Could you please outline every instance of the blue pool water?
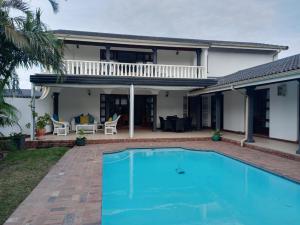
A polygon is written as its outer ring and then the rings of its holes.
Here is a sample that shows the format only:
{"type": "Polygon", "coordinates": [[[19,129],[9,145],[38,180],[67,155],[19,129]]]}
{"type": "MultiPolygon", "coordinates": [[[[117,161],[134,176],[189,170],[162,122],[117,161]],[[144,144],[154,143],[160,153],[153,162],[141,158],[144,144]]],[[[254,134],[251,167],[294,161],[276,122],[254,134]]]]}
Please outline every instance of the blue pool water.
{"type": "Polygon", "coordinates": [[[103,161],[103,182],[102,225],[237,225],[300,225],[300,185],[243,163],[213,152],[201,152],[185,150],[178,148],[170,149],[134,149],[112,154],[105,154],[103,161]]]}

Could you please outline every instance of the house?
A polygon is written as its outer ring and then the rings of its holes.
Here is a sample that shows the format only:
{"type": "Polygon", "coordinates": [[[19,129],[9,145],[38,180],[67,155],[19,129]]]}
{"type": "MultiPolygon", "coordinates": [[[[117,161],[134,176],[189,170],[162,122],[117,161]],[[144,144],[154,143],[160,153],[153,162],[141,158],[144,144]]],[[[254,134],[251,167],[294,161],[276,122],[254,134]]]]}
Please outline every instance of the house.
{"type": "MultiPolygon", "coordinates": [[[[171,38],[138,36],[64,30],[55,30],[55,35],[65,43],[65,61],[66,73],[63,77],[62,82],[57,82],[57,75],[47,70],[29,77],[34,91],[36,87],[47,88],[48,96],[41,100],[37,100],[37,105],[47,102],[52,106],[49,114],[55,114],[67,121],[69,121],[77,115],[91,113],[99,122],[104,123],[115,113],[122,114],[121,124],[129,127],[130,138],[134,136],[134,127],[147,127],[155,131],[160,126],[159,117],[163,117],[175,115],[179,117],[191,117],[194,129],[200,129],[204,127],[215,127],[215,110],[213,106],[214,98],[210,98],[206,95],[202,97],[190,97],[190,92],[217,84],[217,78],[247,68],[276,60],[280,51],[286,50],[288,46],[283,46],[255,43],[171,38]]],[[[242,125],[239,131],[243,132],[242,125]]]]}
{"type": "Polygon", "coordinates": [[[66,121],[70,121],[75,117],[81,114],[92,114],[99,123],[104,123],[115,113],[123,115],[120,124],[128,128],[130,137],[134,136],[135,129],[141,127],[150,129],[154,131],[161,126],[159,118],[176,115],[180,117],[190,117],[193,129],[198,130],[205,128],[219,129],[246,134],[248,143],[253,141],[253,134],[271,138],[295,142],[298,141],[299,108],[298,83],[299,55],[278,60],[278,54],[289,47],[283,46],[257,43],[173,38],[126,35],[64,30],[55,30],[55,35],[65,43],[65,62],[66,72],[59,83],[57,79],[57,75],[50,71],[45,71],[29,76],[32,84],[32,94],[35,95],[36,90],[43,90],[43,98],[34,101],[37,111],[46,108],[48,113],[58,115],[66,121]]]}

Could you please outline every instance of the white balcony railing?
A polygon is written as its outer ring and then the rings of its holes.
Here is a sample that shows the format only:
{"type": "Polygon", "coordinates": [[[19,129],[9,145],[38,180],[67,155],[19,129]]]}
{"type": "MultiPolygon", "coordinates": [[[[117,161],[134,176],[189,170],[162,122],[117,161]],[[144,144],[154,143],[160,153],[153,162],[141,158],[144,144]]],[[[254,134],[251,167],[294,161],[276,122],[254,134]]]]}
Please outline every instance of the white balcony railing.
{"type": "Polygon", "coordinates": [[[86,75],[109,76],[116,76],[135,77],[158,78],[171,78],[194,79],[206,79],[205,67],[201,66],[170,65],[154,64],[127,63],[96,61],[69,60],[65,60],[65,69],[67,75],[86,75]]]}

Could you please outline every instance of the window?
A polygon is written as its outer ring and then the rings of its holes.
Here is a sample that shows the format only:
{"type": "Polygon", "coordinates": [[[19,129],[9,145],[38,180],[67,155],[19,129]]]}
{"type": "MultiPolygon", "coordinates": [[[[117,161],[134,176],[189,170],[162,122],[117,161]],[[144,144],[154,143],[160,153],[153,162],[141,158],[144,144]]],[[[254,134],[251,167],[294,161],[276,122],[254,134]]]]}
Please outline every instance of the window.
{"type": "MultiPolygon", "coordinates": [[[[140,62],[142,63],[153,62],[153,56],[152,52],[141,52],[127,51],[111,50],[110,53],[110,60],[119,62],[128,63],[136,63],[140,62]]],[[[105,49],[101,49],[100,52],[100,59],[105,60],[106,60],[106,51],[105,49]]]]}

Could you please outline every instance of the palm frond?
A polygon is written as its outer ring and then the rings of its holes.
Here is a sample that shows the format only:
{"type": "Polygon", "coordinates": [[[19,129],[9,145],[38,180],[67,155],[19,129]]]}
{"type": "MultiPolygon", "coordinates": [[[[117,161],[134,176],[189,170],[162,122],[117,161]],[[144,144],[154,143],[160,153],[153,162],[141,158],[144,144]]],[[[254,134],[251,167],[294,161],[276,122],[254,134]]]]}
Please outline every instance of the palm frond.
{"type": "Polygon", "coordinates": [[[18,115],[18,110],[13,106],[4,101],[4,98],[2,97],[0,97],[0,127],[9,126],[11,126],[17,123],[18,122],[18,118],[17,113],[18,115]]]}
{"type": "Polygon", "coordinates": [[[28,3],[23,1],[24,0],[2,0],[0,4],[1,7],[9,9],[15,9],[20,11],[24,13],[30,12],[29,11],[29,7],[28,3]]]}
{"type": "Polygon", "coordinates": [[[57,13],[59,9],[59,5],[56,0],[48,0],[50,3],[54,12],[57,13]]]}
{"type": "Polygon", "coordinates": [[[20,31],[15,29],[13,26],[7,25],[3,27],[5,28],[4,29],[5,35],[7,39],[8,40],[15,44],[18,48],[22,48],[29,47],[29,45],[28,41],[20,31]]]}

